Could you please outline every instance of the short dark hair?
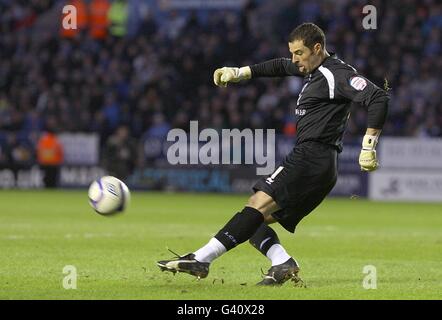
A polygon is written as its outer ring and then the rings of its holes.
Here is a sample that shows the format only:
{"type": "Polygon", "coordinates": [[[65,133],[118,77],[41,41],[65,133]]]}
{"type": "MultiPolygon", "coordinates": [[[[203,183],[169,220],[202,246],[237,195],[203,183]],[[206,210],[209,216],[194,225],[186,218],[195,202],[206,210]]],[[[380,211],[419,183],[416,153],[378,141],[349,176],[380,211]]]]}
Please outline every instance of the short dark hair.
{"type": "Polygon", "coordinates": [[[312,50],[316,43],[320,43],[323,49],[325,46],[325,35],[322,29],[313,23],[303,23],[295,28],[289,35],[289,42],[292,42],[296,40],[302,40],[305,46],[312,50]]]}

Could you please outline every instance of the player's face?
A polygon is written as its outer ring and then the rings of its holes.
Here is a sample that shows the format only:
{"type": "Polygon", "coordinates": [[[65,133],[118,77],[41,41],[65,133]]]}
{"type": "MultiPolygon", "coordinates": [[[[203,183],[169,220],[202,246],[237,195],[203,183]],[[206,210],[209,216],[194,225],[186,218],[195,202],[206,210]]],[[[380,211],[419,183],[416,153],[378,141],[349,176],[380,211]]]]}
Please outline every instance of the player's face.
{"type": "Polygon", "coordinates": [[[321,45],[317,44],[313,47],[313,51],[308,48],[304,44],[302,40],[297,40],[288,43],[289,49],[292,55],[292,62],[297,65],[298,68],[301,73],[306,74],[310,73],[314,69],[320,64],[321,58],[321,45]]]}

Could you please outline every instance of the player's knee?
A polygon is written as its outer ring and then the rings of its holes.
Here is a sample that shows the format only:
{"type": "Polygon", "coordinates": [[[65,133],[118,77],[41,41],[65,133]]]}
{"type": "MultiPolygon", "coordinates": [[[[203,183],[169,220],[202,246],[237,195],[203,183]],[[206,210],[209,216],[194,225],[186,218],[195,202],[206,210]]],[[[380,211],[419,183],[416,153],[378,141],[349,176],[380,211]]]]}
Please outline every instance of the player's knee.
{"type": "Polygon", "coordinates": [[[251,196],[248,201],[246,206],[253,208],[259,211],[263,215],[265,220],[264,222],[268,224],[267,220],[271,218],[271,213],[275,212],[278,208],[277,204],[276,204],[270,196],[262,192],[258,191],[258,192],[251,196]]]}
{"type": "Polygon", "coordinates": [[[264,217],[264,223],[268,225],[271,224],[275,223],[276,221],[276,219],[270,214],[265,216],[264,217]]]}
{"type": "Polygon", "coordinates": [[[262,210],[263,210],[265,206],[263,201],[255,194],[249,198],[246,206],[253,208],[263,213],[262,210]]]}

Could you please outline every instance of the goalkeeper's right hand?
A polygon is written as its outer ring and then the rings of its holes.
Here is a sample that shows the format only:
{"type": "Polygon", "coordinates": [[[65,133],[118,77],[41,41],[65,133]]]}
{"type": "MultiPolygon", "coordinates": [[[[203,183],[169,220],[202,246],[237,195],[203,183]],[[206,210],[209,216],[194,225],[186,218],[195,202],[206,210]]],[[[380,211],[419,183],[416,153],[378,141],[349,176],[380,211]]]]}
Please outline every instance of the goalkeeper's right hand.
{"type": "Polygon", "coordinates": [[[376,151],[375,149],[378,141],[378,137],[376,136],[366,134],[363,139],[362,148],[359,158],[359,163],[362,171],[368,172],[373,171],[377,169],[379,165],[377,158],[376,151]]]}
{"type": "Polygon", "coordinates": [[[246,66],[247,67],[236,68],[238,67],[225,67],[216,69],[213,75],[215,85],[223,87],[227,87],[227,84],[230,82],[234,83],[251,78],[251,71],[250,67],[246,66]]]}

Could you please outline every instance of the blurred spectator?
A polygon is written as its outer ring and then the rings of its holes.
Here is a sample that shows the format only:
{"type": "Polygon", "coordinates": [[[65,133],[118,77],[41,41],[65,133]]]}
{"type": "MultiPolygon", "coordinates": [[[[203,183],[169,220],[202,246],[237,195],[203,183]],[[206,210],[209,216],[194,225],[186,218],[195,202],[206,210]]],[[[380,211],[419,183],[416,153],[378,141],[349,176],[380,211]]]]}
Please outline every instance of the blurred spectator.
{"type": "Polygon", "coordinates": [[[152,125],[150,127],[147,131],[147,136],[152,137],[160,138],[161,139],[165,139],[171,127],[166,121],[165,116],[161,113],[155,113],[153,117],[152,125]]]}
{"type": "Polygon", "coordinates": [[[110,25],[110,35],[117,37],[123,37],[127,34],[128,10],[127,1],[123,0],[115,0],[111,5],[110,9],[108,13],[108,17],[110,25]]]}
{"type": "Polygon", "coordinates": [[[54,188],[57,186],[58,182],[60,167],[63,162],[63,150],[62,146],[57,137],[55,133],[55,126],[53,122],[49,121],[48,125],[45,132],[43,132],[38,141],[37,146],[37,160],[41,170],[44,172],[44,184],[46,188],[54,188]]]}
{"type": "Polygon", "coordinates": [[[144,33],[140,30],[144,20],[152,20],[151,14],[151,10],[147,2],[143,0],[128,0],[128,26],[127,24],[128,31],[128,35],[131,37],[135,37],[139,33],[143,34],[144,33]]]}
{"type": "Polygon", "coordinates": [[[125,180],[134,168],[136,160],[136,143],[130,136],[130,132],[128,126],[120,126],[113,135],[110,136],[105,145],[102,154],[102,164],[109,174],[114,176],[120,179],[125,180]]]}
{"type": "Polygon", "coordinates": [[[89,7],[90,17],[90,36],[94,39],[100,40],[104,40],[108,34],[109,22],[108,17],[108,13],[110,6],[109,1],[105,0],[91,0],[89,7]]]}
{"type": "Polygon", "coordinates": [[[110,93],[106,97],[105,103],[102,110],[108,125],[112,131],[117,127],[120,122],[120,107],[116,99],[115,95],[110,93]]]}
{"type": "Polygon", "coordinates": [[[29,167],[34,163],[34,156],[33,147],[30,142],[23,138],[20,138],[16,135],[9,133],[7,136],[7,140],[6,147],[4,151],[4,160],[8,161],[13,165],[11,166],[14,170],[22,168],[29,167]]]}

